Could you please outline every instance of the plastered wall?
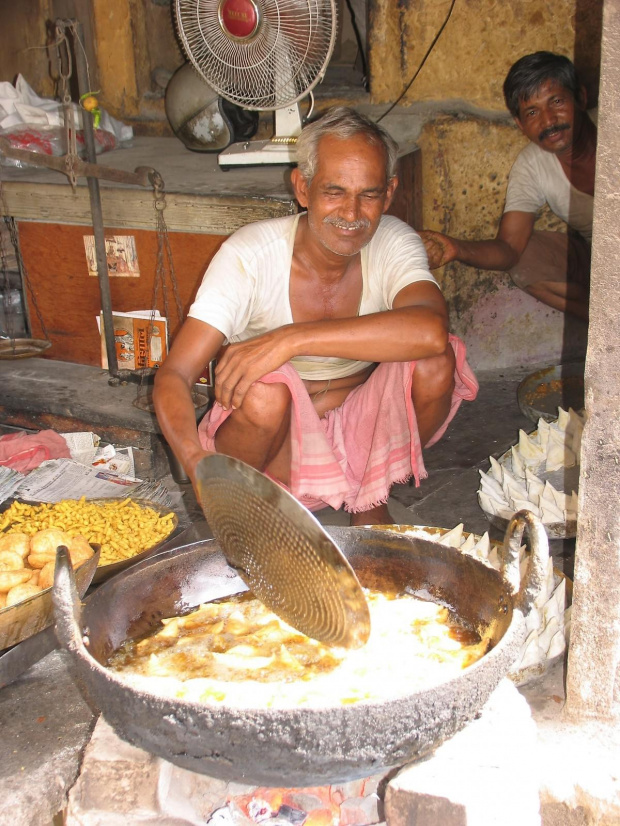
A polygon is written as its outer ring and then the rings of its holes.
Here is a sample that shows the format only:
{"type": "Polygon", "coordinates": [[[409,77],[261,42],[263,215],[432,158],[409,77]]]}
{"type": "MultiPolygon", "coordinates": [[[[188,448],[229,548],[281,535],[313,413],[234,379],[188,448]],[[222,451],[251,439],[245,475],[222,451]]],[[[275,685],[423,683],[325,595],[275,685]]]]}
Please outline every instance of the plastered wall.
{"type": "MultiPolygon", "coordinates": [[[[523,54],[543,49],[574,55],[589,83],[596,84],[600,54],[601,0],[455,0],[450,18],[404,101],[407,105],[424,101],[460,100],[477,107],[494,111],[504,111],[501,86],[510,65],[523,54]]],[[[371,74],[371,93],[374,103],[387,102],[397,97],[416,71],[448,14],[452,3],[447,0],[369,0],[370,27],[369,32],[369,62],[371,74]]]]}

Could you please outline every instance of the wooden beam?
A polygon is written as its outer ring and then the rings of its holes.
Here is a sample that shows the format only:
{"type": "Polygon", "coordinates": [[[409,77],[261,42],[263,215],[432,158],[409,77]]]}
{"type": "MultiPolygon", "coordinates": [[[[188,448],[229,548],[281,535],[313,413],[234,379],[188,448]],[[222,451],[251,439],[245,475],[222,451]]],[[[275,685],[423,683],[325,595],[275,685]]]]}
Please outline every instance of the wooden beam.
{"type": "MultiPolygon", "coordinates": [[[[250,222],[296,213],[296,206],[292,200],[242,196],[197,196],[185,194],[166,193],[166,207],[164,215],[169,230],[173,232],[193,232],[220,235],[228,235],[250,222]]],[[[90,205],[87,188],[79,186],[74,191],[65,184],[45,184],[5,181],[2,185],[4,196],[0,201],[0,215],[13,216],[16,220],[82,225],[90,223],[90,205]]],[[[156,230],[156,217],[151,190],[116,188],[101,188],[102,209],[106,227],[156,230]]]]}

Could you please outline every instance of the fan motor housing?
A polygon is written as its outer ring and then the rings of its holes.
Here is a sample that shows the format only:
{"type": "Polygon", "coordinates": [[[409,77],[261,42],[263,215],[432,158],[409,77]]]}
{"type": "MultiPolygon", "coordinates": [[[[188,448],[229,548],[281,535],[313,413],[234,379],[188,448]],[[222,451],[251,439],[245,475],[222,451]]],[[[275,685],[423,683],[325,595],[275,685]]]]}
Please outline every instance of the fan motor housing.
{"type": "Polygon", "coordinates": [[[261,14],[258,5],[252,0],[221,0],[218,9],[218,19],[221,27],[227,36],[239,41],[246,41],[252,39],[258,31],[261,21],[261,14]]]}
{"type": "Polygon", "coordinates": [[[235,141],[246,140],[254,136],[258,128],[258,112],[247,111],[220,97],[197,73],[191,64],[185,62],[175,73],[166,87],[165,106],[167,118],[175,134],[190,150],[200,152],[219,152],[235,141]]]}

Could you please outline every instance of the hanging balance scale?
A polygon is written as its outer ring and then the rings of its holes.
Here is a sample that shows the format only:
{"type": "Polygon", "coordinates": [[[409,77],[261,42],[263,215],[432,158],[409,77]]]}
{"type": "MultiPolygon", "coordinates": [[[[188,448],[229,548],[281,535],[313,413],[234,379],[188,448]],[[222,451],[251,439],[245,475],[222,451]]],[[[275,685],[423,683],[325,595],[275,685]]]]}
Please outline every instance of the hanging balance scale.
{"type": "MultiPolygon", "coordinates": [[[[5,235],[0,232],[0,264],[2,271],[2,289],[6,336],[0,337],[0,359],[18,359],[31,357],[39,355],[51,346],[39,308],[21,256],[17,239],[17,232],[14,220],[7,216],[4,221],[13,246],[15,251],[17,265],[22,279],[22,283],[29,293],[45,338],[41,339],[22,337],[17,336],[17,321],[11,307],[11,298],[14,291],[10,281],[9,254],[5,245],[5,235]]],[[[0,177],[0,200],[4,212],[6,212],[2,182],[0,177]]]]}
{"type": "MultiPolygon", "coordinates": [[[[142,382],[145,376],[153,372],[150,368],[134,370],[119,370],[114,331],[99,180],[144,187],[152,187],[158,240],[157,264],[153,290],[152,313],[154,318],[159,288],[161,285],[166,315],[169,315],[165,281],[165,258],[167,258],[179,323],[182,319],[182,308],[177,288],[166,224],[163,213],[166,205],[164,183],[159,173],[151,167],[137,167],[133,173],[97,165],[92,113],[83,107],[82,122],[86,162],[77,155],[75,114],[68,88],[71,71],[72,59],[67,36],[67,29],[73,37],[80,101],[92,95],[83,42],[82,26],[77,20],[56,20],[56,28],[59,71],[63,88],[63,113],[68,152],[62,157],[53,157],[13,147],[7,138],[0,137],[0,156],[30,165],[46,167],[66,175],[74,191],[79,177],[86,177],[89,192],[107,360],[111,383],[130,380],[142,382]]],[[[10,337],[0,340],[0,358],[10,359],[38,356],[51,346],[29,277],[20,254],[16,229],[6,200],[0,174],[0,212],[12,228],[11,239],[16,252],[22,278],[34,306],[45,339],[22,339],[10,337]]],[[[3,270],[6,274],[6,256],[4,250],[0,248],[3,270]]]]}

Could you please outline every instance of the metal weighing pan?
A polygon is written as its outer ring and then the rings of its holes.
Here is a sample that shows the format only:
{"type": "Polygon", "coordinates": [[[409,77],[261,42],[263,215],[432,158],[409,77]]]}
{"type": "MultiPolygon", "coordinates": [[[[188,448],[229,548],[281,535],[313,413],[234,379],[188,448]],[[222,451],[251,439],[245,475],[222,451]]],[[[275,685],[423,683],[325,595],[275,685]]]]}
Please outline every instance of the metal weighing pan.
{"type": "Polygon", "coordinates": [[[457,677],[423,691],[380,702],[298,709],[236,708],[183,701],[132,688],[104,666],[110,656],[125,640],[138,637],[157,628],[161,619],[186,612],[204,602],[242,592],[247,587],[227,563],[216,541],[199,542],[148,558],[104,583],[81,606],[66,558],[57,566],[54,593],[58,639],[70,653],[76,679],[86,696],[122,739],[187,769],[246,784],[302,787],[351,780],[400,766],[427,753],[476,717],[487,699],[518,656],[525,636],[525,620],[547,573],[548,543],[540,521],[524,510],[511,522],[502,550],[503,574],[458,550],[415,537],[364,528],[333,528],[330,533],[364,585],[384,584],[413,590],[424,589],[440,602],[452,605],[458,617],[487,637],[492,649],[457,677]],[[532,550],[529,569],[520,584],[519,549],[524,528],[528,532],[532,550]]]}
{"type": "Polygon", "coordinates": [[[536,424],[541,417],[548,422],[558,419],[558,406],[567,411],[572,407],[576,412],[584,408],[584,376],[585,362],[579,361],[557,365],[553,365],[537,371],[526,377],[519,385],[517,391],[518,403],[522,413],[536,424]]]}
{"type": "Polygon", "coordinates": [[[4,339],[0,340],[0,359],[10,360],[34,357],[38,357],[43,352],[51,347],[51,342],[47,340],[19,338],[17,339],[4,339]]]}

